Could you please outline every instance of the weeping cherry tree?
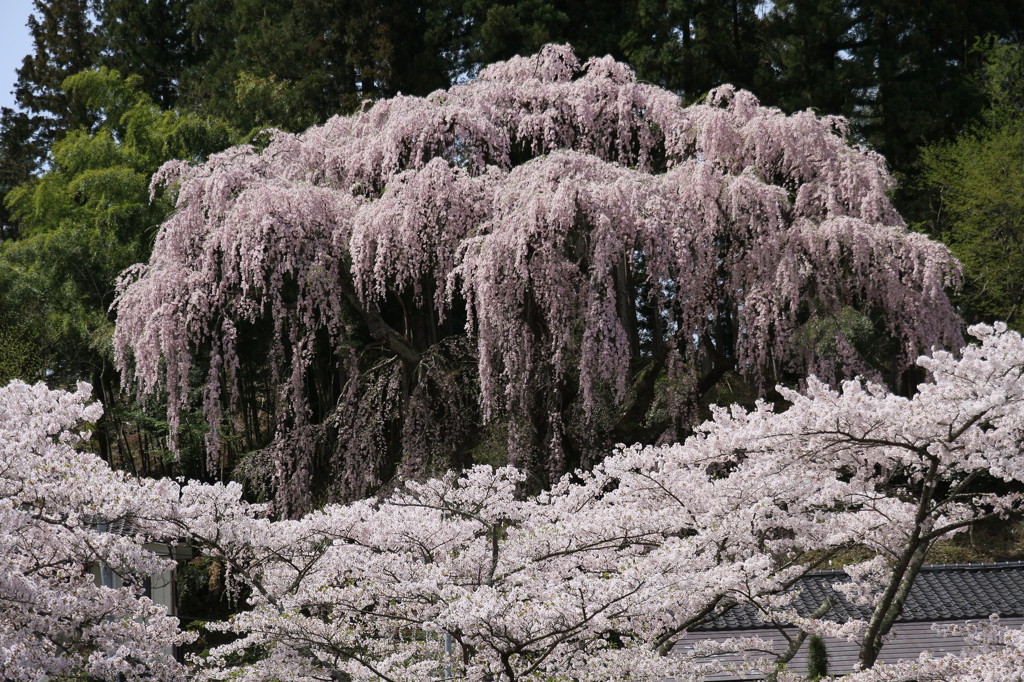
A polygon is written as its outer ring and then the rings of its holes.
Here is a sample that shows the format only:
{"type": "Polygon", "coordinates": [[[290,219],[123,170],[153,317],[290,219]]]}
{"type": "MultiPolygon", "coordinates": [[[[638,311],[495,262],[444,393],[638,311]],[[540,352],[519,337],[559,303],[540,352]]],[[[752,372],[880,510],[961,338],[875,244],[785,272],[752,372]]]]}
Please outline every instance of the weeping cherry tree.
{"type": "Polygon", "coordinates": [[[400,475],[417,477],[478,462],[515,464],[541,485],[578,466],[591,467],[613,442],[669,442],[685,436],[724,377],[759,391],[815,373],[831,382],[856,373],[898,383],[921,351],[933,346],[960,347],[959,321],[944,292],[959,283],[959,266],[944,247],[906,229],[886,194],[894,185],[879,154],[849,144],[845,120],[762,107],[752,94],[723,85],[689,108],[668,91],[637,81],[629,68],[606,57],[580,64],[568,46],[547,46],[538,55],[489,66],[474,81],[422,97],[395,96],[296,135],[270,131],[264,144],[232,148],[200,164],[172,162],[154,176],[153,189],[176,192],[176,210],[159,231],[151,260],[124,273],[117,303],[116,348],[120,365],[142,393],[166,390],[172,427],[187,405],[200,403],[210,427],[206,442],[211,472],[224,473],[240,452],[250,452],[241,469],[250,482],[266,484],[284,513],[295,514],[321,500],[359,498],[400,475]]]}

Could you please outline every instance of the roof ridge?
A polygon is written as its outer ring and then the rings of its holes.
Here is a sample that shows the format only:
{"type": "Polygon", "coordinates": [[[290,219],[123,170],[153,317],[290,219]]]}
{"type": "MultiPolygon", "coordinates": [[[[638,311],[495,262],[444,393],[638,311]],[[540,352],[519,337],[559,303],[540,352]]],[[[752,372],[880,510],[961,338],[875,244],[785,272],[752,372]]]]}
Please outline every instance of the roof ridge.
{"type": "MultiPolygon", "coordinates": [[[[974,571],[995,570],[1013,568],[1024,568],[1024,560],[1013,561],[974,563],[934,564],[922,566],[920,572],[959,571],[974,571]]],[[[848,575],[844,569],[840,568],[807,572],[803,577],[815,577],[844,576],[848,575]]]]}
{"type": "Polygon", "coordinates": [[[1016,561],[991,562],[979,563],[968,563],[938,564],[923,566],[921,571],[962,570],[994,570],[1008,568],[1024,568],[1024,561],[1016,561]]]}

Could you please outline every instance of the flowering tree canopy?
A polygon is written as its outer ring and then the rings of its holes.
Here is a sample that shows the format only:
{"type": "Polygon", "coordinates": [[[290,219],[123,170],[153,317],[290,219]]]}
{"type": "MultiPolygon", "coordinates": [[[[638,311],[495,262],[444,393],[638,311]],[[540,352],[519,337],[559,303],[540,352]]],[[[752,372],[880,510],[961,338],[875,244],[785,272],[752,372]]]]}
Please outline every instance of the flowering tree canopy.
{"type": "Polygon", "coordinates": [[[0,678],[26,681],[82,675],[100,679],[184,679],[184,669],[165,648],[191,639],[177,629],[178,621],[141,594],[144,580],[168,567],[168,562],[141,547],[151,517],[171,517],[177,486],[171,482],[137,481],[111,469],[95,455],[74,449],[86,434],[76,430],[82,422],[95,421],[102,412],[98,404],[89,404],[91,388],[81,383],[75,393],[48,390],[45,386],[15,382],[0,389],[0,678]],[[99,585],[90,569],[102,564],[122,578],[126,586],[117,588],[99,585]],[[110,532],[109,525],[130,520],[136,537],[110,532]]]}
{"type": "MultiPolygon", "coordinates": [[[[721,409],[681,445],[625,448],[588,472],[565,478],[548,492],[523,501],[514,492],[524,473],[478,466],[463,474],[416,483],[387,498],[327,507],[299,520],[273,522],[250,511],[239,501],[240,487],[189,487],[186,518],[202,518],[194,539],[231,565],[234,577],[252,587],[251,609],[218,627],[240,636],[201,662],[211,679],[288,679],[419,680],[425,679],[514,680],[700,679],[717,665],[709,654],[763,647],[763,643],[743,640],[668,656],[684,633],[740,605],[752,606],[770,623],[799,626],[804,632],[856,638],[861,644],[861,664],[870,669],[931,545],[981,520],[1018,511],[1020,495],[979,492],[974,484],[984,475],[1024,482],[1024,339],[1002,326],[972,328],[980,343],[965,348],[959,358],[943,351],[917,360],[932,376],[911,400],[859,379],[833,389],[813,380],[805,393],[785,392],[793,406],[779,414],[762,402],[755,410],[721,409]],[[852,582],[835,586],[851,600],[874,608],[871,619],[838,624],[826,619],[828,603],[813,617],[800,616],[791,608],[795,579],[853,545],[869,548],[877,558],[847,569],[852,582]]],[[[864,680],[888,680],[882,671],[864,680]]]]}
{"type": "Polygon", "coordinates": [[[235,147],[198,165],[173,161],[153,181],[177,188],[177,211],[161,228],[151,260],[127,272],[117,301],[116,353],[143,392],[167,388],[172,426],[200,373],[212,467],[225,465],[222,432],[239,426],[254,448],[274,436],[274,443],[248,467],[272,483],[285,512],[308,507],[317,472],[331,474],[330,496],[350,499],[374,490],[394,474],[419,475],[472,463],[481,451],[481,423],[506,442],[507,461],[550,480],[580,464],[590,467],[613,442],[668,442],[697,422],[694,406],[724,376],[733,372],[759,388],[813,372],[833,380],[861,371],[897,377],[923,348],[960,345],[958,320],[943,290],[958,283],[959,267],[944,247],[906,229],[886,195],[894,184],[878,154],[847,144],[845,120],[761,107],[753,95],[723,85],[696,106],[684,107],[673,93],[636,81],[630,69],[606,57],[580,64],[568,47],[548,46],[539,55],[492,65],[471,82],[421,98],[400,96],[295,135],[273,132],[265,146],[235,147]],[[866,337],[887,350],[884,367],[860,353],[866,337]]]}
{"type": "MultiPolygon", "coordinates": [[[[912,399],[894,395],[879,385],[855,379],[833,389],[813,379],[804,392],[783,391],[791,406],[781,414],[762,402],[753,409],[720,408],[681,445],[625,447],[590,470],[565,477],[548,491],[526,499],[516,491],[526,474],[513,468],[480,467],[406,486],[389,496],[325,508],[296,520],[270,520],[267,506],[244,503],[240,486],[133,480],[73,447],[83,436],[75,426],[100,414],[83,385],[73,394],[15,383],[0,391],[0,667],[5,678],[19,680],[79,673],[105,679],[181,679],[186,671],[159,648],[188,640],[165,613],[130,586],[117,589],[97,585],[87,567],[101,561],[136,585],[166,564],[140,546],[149,537],[184,538],[226,566],[230,579],[247,587],[247,610],[213,627],[236,637],[193,661],[191,674],[203,679],[288,680],[412,680],[456,678],[485,681],[699,678],[722,668],[714,654],[764,648],[763,641],[737,640],[682,652],[675,646],[688,631],[738,606],[754,607],[768,623],[797,626],[805,633],[840,635],[860,640],[864,682],[913,679],[910,666],[874,666],[875,658],[930,546],[980,520],[1018,512],[1021,495],[986,492],[975,484],[984,476],[1024,482],[1024,339],[1000,325],[970,329],[979,342],[955,354],[938,351],[917,361],[931,375],[912,399]],[[877,558],[846,569],[852,580],[835,588],[874,610],[871,619],[838,624],[827,619],[828,604],[809,618],[791,609],[798,578],[850,546],[868,547],[877,558]],[[106,533],[103,524],[130,519],[137,535],[106,533]]],[[[1001,645],[981,653],[976,665],[946,659],[922,661],[919,669],[967,682],[1015,669],[1021,655],[1018,635],[996,629],[976,634],[1001,645]]],[[[776,663],[753,657],[748,666],[769,673],[776,663]]]]}

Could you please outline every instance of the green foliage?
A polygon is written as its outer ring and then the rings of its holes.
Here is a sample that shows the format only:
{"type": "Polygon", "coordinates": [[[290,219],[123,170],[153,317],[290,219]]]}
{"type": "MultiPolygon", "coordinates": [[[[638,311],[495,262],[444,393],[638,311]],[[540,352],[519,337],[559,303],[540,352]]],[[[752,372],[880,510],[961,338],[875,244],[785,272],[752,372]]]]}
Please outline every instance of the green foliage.
{"type": "Polygon", "coordinates": [[[812,635],[808,641],[807,679],[813,681],[819,680],[829,675],[828,669],[829,667],[828,654],[824,640],[819,635],[812,635]]]}
{"type": "Polygon", "coordinates": [[[856,41],[850,52],[867,77],[858,87],[858,106],[853,113],[867,141],[882,152],[896,169],[904,173],[916,173],[918,147],[923,142],[939,140],[954,134],[979,113],[981,105],[971,86],[970,77],[980,66],[981,59],[968,48],[977,37],[990,33],[1011,37],[1014,27],[1024,26],[1024,5],[997,0],[980,0],[969,4],[953,0],[935,0],[928,3],[886,0],[882,2],[862,3],[853,35],[856,41]]]}
{"type": "Polygon", "coordinates": [[[277,127],[289,130],[303,130],[317,122],[315,114],[305,107],[297,85],[280,79],[273,74],[263,77],[242,71],[234,82],[234,108],[233,120],[240,130],[249,130],[247,137],[252,137],[262,129],[273,127],[277,127]]]}
{"type": "Polygon", "coordinates": [[[508,424],[504,422],[493,421],[484,425],[479,431],[479,437],[475,445],[471,448],[469,453],[472,464],[484,464],[497,468],[508,465],[509,461],[508,448],[508,424]]]}
{"type": "Polygon", "coordinates": [[[850,9],[848,0],[776,0],[773,11],[766,16],[765,41],[774,73],[764,85],[771,91],[756,90],[787,110],[795,111],[811,107],[822,112],[852,114],[859,103],[858,90],[863,88],[868,76],[863,63],[852,58],[850,51],[856,44],[855,30],[858,18],[850,9]]]}
{"type": "Polygon", "coordinates": [[[184,70],[180,90],[190,106],[220,115],[243,130],[270,125],[297,131],[339,113],[354,111],[365,100],[405,93],[423,95],[448,85],[456,70],[460,29],[456,0],[434,0],[424,3],[359,0],[340,2],[329,0],[191,0],[187,18],[190,43],[196,46],[193,64],[184,70]]]}
{"type": "Polygon", "coordinates": [[[0,321],[0,385],[5,385],[15,378],[40,375],[53,359],[51,350],[46,348],[44,329],[36,315],[31,314],[18,316],[11,313],[4,313],[0,321]]]}
{"type": "Polygon", "coordinates": [[[139,77],[139,87],[163,109],[169,109],[176,104],[178,97],[178,82],[183,71],[194,59],[194,44],[187,32],[187,15],[193,0],[93,0],[97,24],[97,40],[103,49],[97,63],[139,77]]]}
{"type": "MultiPolygon", "coordinates": [[[[481,64],[507,59],[517,54],[526,54],[535,52],[543,45],[550,42],[565,42],[573,25],[567,10],[567,3],[551,2],[547,0],[527,0],[523,2],[503,3],[480,0],[471,0],[465,4],[465,12],[473,18],[473,26],[474,62],[481,64]]],[[[600,38],[592,33],[593,38],[600,38]]]]}
{"type": "Polygon", "coordinates": [[[64,130],[90,123],[90,112],[74,93],[63,88],[62,83],[66,77],[95,65],[99,50],[89,0],[33,0],[33,14],[28,17],[27,24],[33,39],[33,52],[25,57],[19,70],[14,92],[19,106],[31,114],[38,136],[48,144],[52,144],[64,130]]]}
{"type": "Polygon", "coordinates": [[[529,0],[521,2],[495,2],[491,0],[466,0],[463,8],[469,28],[467,39],[470,72],[479,65],[535,52],[547,42],[570,43],[581,58],[610,56],[628,62],[636,69],[639,77],[681,93],[685,97],[693,100],[724,81],[761,93],[765,78],[770,76],[766,59],[764,22],[758,14],[760,2],[753,0],[723,3],[712,0],[599,0],[583,3],[566,0],[529,0]]]}
{"type": "Polygon", "coordinates": [[[101,454],[130,469],[141,467],[147,471],[167,471],[166,424],[152,420],[158,410],[132,403],[121,395],[112,363],[110,340],[114,324],[109,309],[114,297],[117,277],[128,266],[147,259],[156,230],[172,208],[169,198],[161,196],[150,202],[149,179],[164,161],[176,158],[199,160],[233,142],[233,132],[220,120],[180,112],[160,110],[140,88],[140,77],[122,77],[114,70],[102,68],[71,76],[63,82],[64,93],[81,103],[94,125],[72,129],[52,145],[46,172],[15,187],[6,196],[6,206],[16,227],[0,245],[0,341],[4,348],[0,365],[0,379],[44,380],[57,386],[87,379],[106,406],[106,413],[95,431],[101,454]]]}
{"type": "MultiPolygon", "coordinates": [[[[901,375],[893,362],[898,353],[898,348],[886,332],[883,318],[879,314],[875,316],[848,306],[839,310],[837,314],[827,317],[815,317],[808,320],[801,328],[804,345],[816,356],[838,365],[844,353],[854,351],[865,365],[860,371],[873,376],[876,380],[880,378],[889,386],[900,386],[901,375]],[[839,338],[848,345],[842,348],[838,342],[839,338]]],[[[831,381],[841,381],[844,377],[839,373],[829,376],[820,376],[831,381]]]]}
{"type": "Polygon", "coordinates": [[[36,168],[38,160],[43,156],[45,147],[43,141],[35,138],[36,128],[32,118],[24,112],[20,112],[4,107],[0,113],[0,241],[15,237],[17,233],[16,225],[11,221],[9,212],[3,204],[3,198],[15,187],[29,180],[36,168]]]}
{"type": "Polygon", "coordinates": [[[965,265],[965,287],[960,303],[967,322],[1005,320],[1016,329],[1022,329],[1021,308],[1024,303],[1024,50],[1021,46],[987,41],[977,48],[987,57],[981,86],[989,105],[980,123],[951,141],[930,146],[923,150],[923,183],[937,194],[938,205],[931,228],[965,265]]]}
{"type": "Polygon", "coordinates": [[[983,55],[985,60],[981,78],[981,87],[988,100],[988,107],[984,114],[985,121],[991,126],[996,126],[1019,122],[1024,114],[1024,49],[1020,42],[1012,43],[999,41],[995,36],[990,35],[978,41],[974,50],[983,55]]]}
{"type": "Polygon", "coordinates": [[[149,200],[149,177],[164,161],[180,157],[198,159],[230,144],[230,131],[223,123],[186,114],[160,111],[138,88],[138,77],[123,78],[115,71],[104,68],[75,75],[65,80],[65,91],[83,103],[99,123],[94,129],[75,128],[52,146],[48,172],[10,191],[6,203],[19,227],[19,238],[5,241],[0,249],[0,271],[6,275],[0,306],[9,313],[25,309],[44,311],[43,334],[68,364],[46,368],[47,375],[59,380],[93,376],[104,364],[111,324],[107,311],[113,300],[117,275],[129,265],[147,259],[155,231],[171,207],[167,199],[149,200]]]}
{"type": "Polygon", "coordinates": [[[636,24],[627,36],[628,46],[625,56],[635,64],[641,78],[664,84],[692,101],[719,84],[728,82],[759,94],[766,91],[766,78],[770,78],[765,40],[767,24],[758,13],[762,3],[756,0],[741,0],[725,3],[714,0],[638,0],[636,24]]]}
{"type": "Polygon", "coordinates": [[[18,110],[4,107],[0,115],[0,241],[17,235],[17,227],[4,203],[4,198],[14,187],[25,182],[43,166],[50,146],[69,128],[90,123],[89,112],[74,95],[62,89],[61,82],[69,75],[92,66],[99,52],[89,7],[89,0],[33,0],[33,12],[25,21],[33,40],[33,51],[22,59],[14,89],[18,110]]]}

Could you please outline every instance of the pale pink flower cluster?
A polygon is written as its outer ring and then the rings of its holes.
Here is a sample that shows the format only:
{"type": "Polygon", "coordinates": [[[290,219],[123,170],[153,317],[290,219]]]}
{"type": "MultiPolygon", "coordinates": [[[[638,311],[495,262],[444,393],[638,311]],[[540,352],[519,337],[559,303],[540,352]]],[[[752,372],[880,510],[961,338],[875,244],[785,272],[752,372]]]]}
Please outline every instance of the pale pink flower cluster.
{"type": "MultiPolygon", "coordinates": [[[[779,414],[762,404],[752,411],[722,408],[685,443],[670,446],[622,448],[590,473],[577,473],[535,498],[522,499],[515,493],[525,474],[515,469],[482,467],[407,486],[391,497],[326,508],[298,520],[275,522],[245,510],[238,487],[200,489],[216,498],[217,518],[207,520],[195,539],[235,567],[234,578],[252,587],[251,609],[216,627],[240,636],[196,663],[208,679],[322,679],[344,673],[354,680],[520,680],[697,679],[721,667],[714,654],[765,649],[762,641],[739,640],[682,653],[674,647],[687,632],[738,605],[755,608],[767,623],[796,624],[809,632],[859,639],[887,634],[875,624],[891,605],[889,591],[899,589],[922,549],[982,518],[1016,511],[1020,496],[974,495],[969,482],[986,471],[1015,482],[1024,480],[1020,451],[1024,429],[1024,339],[1001,326],[971,328],[979,342],[955,356],[941,351],[919,360],[932,377],[911,400],[856,379],[836,389],[812,380],[806,393],[785,392],[793,406],[779,414]],[[854,584],[841,590],[855,601],[876,608],[870,621],[841,624],[792,612],[793,581],[818,565],[806,561],[852,545],[871,547],[880,557],[848,570],[854,584]]],[[[1019,633],[1005,633],[1006,645],[979,655],[978,666],[954,660],[924,661],[915,670],[944,670],[948,681],[1014,679],[978,675],[979,670],[1020,670],[1019,633]]],[[[904,667],[876,666],[856,680],[912,680],[904,667]]],[[[753,656],[737,669],[772,669],[772,662],[753,656]]]]}
{"type": "Polygon", "coordinates": [[[101,679],[185,679],[185,670],[170,654],[168,647],[191,640],[164,608],[141,596],[143,581],[171,565],[141,545],[153,533],[167,534],[164,520],[172,515],[178,487],[170,481],[140,481],[112,470],[95,455],[74,449],[89,434],[77,430],[82,422],[97,421],[102,409],[90,401],[90,386],[80,383],[76,392],[51,391],[41,384],[31,386],[17,381],[0,389],[0,677],[7,680],[65,679],[80,675],[101,679]],[[93,570],[102,565],[117,574],[126,585],[117,589],[98,585],[93,570]],[[130,528],[130,536],[111,530],[112,525],[130,528]]]}
{"type": "MultiPolygon", "coordinates": [[[[858,379],[835,389],[813,380],[805,393],[786,391],[789,410],[721,408],[683,444],[621,448],[591,472],[567,476],[547,492],[527,499],[517,493],[527,474],[514,468],[479,467],[419,483],[411,482],[389,497],[326,507],[297,520],[272,520],[265,506],[246,504],[240,486],[134,480],[73,447],[83,441],[77,425],[100,416],[84,384],[73,394],[15,382],[0,392],[0,672],[9,680],[80,674],[101,678],[276,680],[600,680],[697,680],[726,666],[719,655],[736,652],[730,670],[768,673],[775,665],[760,655],[767,643],[749,637],[687,649],[676,646],[687,633],[733,608],[753,608],[766,623],[795,624],[808,632],[845,636],[867,643],[886,635],[885,621],[894,596],[912,577],[929,545],[982,519],[1017,512],[1019,495],[974,494],[971,482],[986,472],[1011,481],[1024,481],[1020,452],[1024,430],[1024,339],[998,325],[971,328],[979,344],[918,359],[931,377],[910,400],[858,379]],[[167,656],[162,647],[188,640],[165,613],[131,587],[100,587],[87,568],[100,561],[134,584],[168,565],[141,547],[146,540],[174,537],[187,542],[225,565],[232,588],[248,587],[246,608],[226,622],[209,625],[237,638],[191,661],[189,671],[167,656]],[[794,613],[795,581],[838,549],[866,545],[882,557],[851,568],[848,596],[875,609],[870,621],[841,624],[794,613]],[[134,534],[110,533],[103,524],[130,522],[134,534]]],[[[971,634],[985,644],[971,659],[924,659],[912,665],[874,666],[851,679],[859,682],[940,679],[961,682],[1010,679],[1021,667],[1021,633],[996,628],[971,634]]]]}
{"type": "MultiPolygon", "coordinates": [[[[762,385],[780,371],[850,373],[864,369],[841,332],[832,357],[817,356],[801,331],[809,321],[828,320],[850,307],[876,314],[896,341],[894,367],[906,367],[923,348],[960,345],[958,319],[943,291],[959,282],[959,266],[944,247],[907,230],[886,195],[894,184],[878,154],[848,144],[844,120],[804,112],[788,116],[727,85],[714,90],[704,103],[684,108],[673,93],[636,81],[630,69],[605,57],[581,65],[567,46],[547,46],[537,55],[487,67],[474,81],[422,98],[401,96],[297,134],[274,133],[265,148],[235,147],[196,166],[172,161],[153,180],[177,188],[177,210],[159,231],[151,261],[126,273],[117,303],[116,351],[122,371],[132,371],[143,393],[166,386],[173,432],[197,362],[204,367],[210,452],[216,453],[222,409],[239,391],[239,348],[260,341],[271,371],[278,431],[300,431],[325,413],[311,409],[309,374],[316,360],[333,370],[341,392],[373,393],[373,368],[354,364],[346,353],[322,353],[359,343],[363,323],[415,384],[433,371],[420,359],[445,339],[470,335],[476,374],[461,381],[478,388],[483,417],[504,416],[513,425],[535,419],[555,478],[565,470],[560,454],[572,411],[594,426],[603,406],[619,404],[644,358],[639,347],[670,348],[670,408],[678,417],[691,407],[702,368],[722,362],[762,385]]],[[[338,399],[340,423],[369,421],[359,442],[371,463],[379,459],[388,411],[358,412],[358,400],[338,399]]],[[[274,451],[279,484],[301,478],[306,466],[283,437],[274,451]]],[[[402,444],[409,471],[422,471],[427,445],[409,436],[402,444]]],[[[441,429],[464,401],[432,398],[423,391],[418,400],[448,412],[429,423],[441,429]]],[[[353,482],[372,476],[358,452],[335,465],[353,482]]],[[[525,464],[529,453],[512,437],[511,462],[525,464]]]]}

